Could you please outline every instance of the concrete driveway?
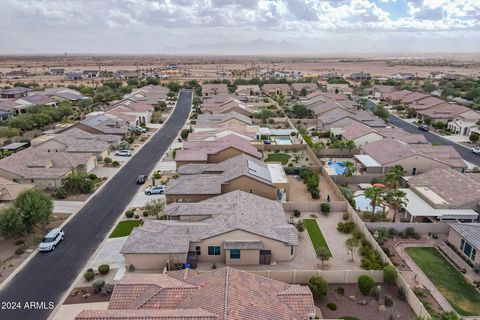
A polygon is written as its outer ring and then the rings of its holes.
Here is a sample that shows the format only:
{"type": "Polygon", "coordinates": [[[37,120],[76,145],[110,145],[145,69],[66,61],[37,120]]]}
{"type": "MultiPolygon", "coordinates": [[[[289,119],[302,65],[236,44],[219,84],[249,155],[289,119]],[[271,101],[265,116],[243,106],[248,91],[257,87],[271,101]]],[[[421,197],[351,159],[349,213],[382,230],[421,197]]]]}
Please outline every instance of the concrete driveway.
{"type": "Polygon", "coordinates": [[[157,194],[147,195],[142,191],[141,191],[136,194],[134,198],[131,202],[129,206],[132,207],[141,207],[145,205],[148,202],[155,199],[161,199],[165,200],[165,195],[161,195],[157,194]]]}
{"type": "Polygon", "coordinates": [[[74,214],[78,212],[83,206],[86,202],[74,201],[62,201],[57,200],[53,201],[53,210],[54,213],[61,213],[74,214]]]}

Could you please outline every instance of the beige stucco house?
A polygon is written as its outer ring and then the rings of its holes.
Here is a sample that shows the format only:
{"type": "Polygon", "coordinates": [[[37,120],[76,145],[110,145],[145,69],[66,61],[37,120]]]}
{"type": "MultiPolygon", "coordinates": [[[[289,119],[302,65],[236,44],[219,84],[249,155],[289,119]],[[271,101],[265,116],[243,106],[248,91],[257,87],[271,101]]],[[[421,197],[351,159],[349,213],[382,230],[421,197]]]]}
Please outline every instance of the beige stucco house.
{"type": "Polygon", "coordinates": [[[480,255],[477,253],[480,249],[480,224],[476,223],[450,223],[450,228],[448,236],[448,242],[456,248],[458,252],[470,261],[476,266],[480,265],[480,255]]]}

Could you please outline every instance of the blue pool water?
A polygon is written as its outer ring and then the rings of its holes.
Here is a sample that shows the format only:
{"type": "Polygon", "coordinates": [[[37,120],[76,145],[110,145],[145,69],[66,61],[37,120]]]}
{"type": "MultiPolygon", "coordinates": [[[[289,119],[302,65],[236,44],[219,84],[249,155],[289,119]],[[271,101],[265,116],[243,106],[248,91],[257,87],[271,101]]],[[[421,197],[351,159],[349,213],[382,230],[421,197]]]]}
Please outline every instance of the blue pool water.
{"type": "Polygon", "coordinates": [[[345,162],[338,162],[328,161],[327,164],[330,167],[335,170],[335,171],[337,175],[341,175],[345,173],[345,167],[344,167],[341,165],[345,162]]]}
{"type": "Polygon", "coordinates": [[[290,137],[276,137],[274,138],[277,144],[280,145],[292,145],[292,141],[290,137]]]}
{"type": "MultiPolygon", "coordinates": [[[[366,196],[362,193],[355,195],[354,200],[355,198],[356,209],[362,211],[367,211],[372,212],[373,208],[371,205],[371,200],[365,197],[366,196]]],[[[383,207],[377,205],[375,211],[378,212],[382,211],[383,209],[383,207]]]]}

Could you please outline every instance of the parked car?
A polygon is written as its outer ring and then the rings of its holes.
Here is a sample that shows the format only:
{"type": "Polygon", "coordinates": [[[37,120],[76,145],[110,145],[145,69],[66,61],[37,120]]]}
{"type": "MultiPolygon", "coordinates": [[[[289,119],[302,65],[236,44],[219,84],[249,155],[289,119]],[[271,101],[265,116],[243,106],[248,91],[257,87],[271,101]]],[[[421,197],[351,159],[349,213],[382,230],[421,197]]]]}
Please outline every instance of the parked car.
{"type": "Polygon", "coordinates": [[[478,148],[472,148],[472,152],[475,154],[480,155],[480,147],[476,147],[478,148]]]}
{"type": "Polygon", "coordinates": [[[143,133],[147,132],[147,129],[142,127],[137,126],[137,127],[132,128],[128,129],[133,132],[139,132],[143,133]]]}
{"type": "Polygon", "coordinates": [[[136,183],[139,184],[143,184],[148,180],[148,176],[144,175],[139,175],[136,180],[136,183]]]}
{"type": "Polygon", "coordinates": [[[418,126],[419,130],[427,132],[429,131],[429,126],[425,124],[421,124],[423,125],[418,126]]]}
{"type": "Polygon", "coordinates": [[[165,190],[165,185],[154,185],[156,186],[151,186],[146,189],[144,191],[146,195],[157,194],[163,194],[165,190]]]}
{"type": "Polygon", "coordinates": [[[117,156],[123,156],[130,157],[132,154],[131,150],[119,150],[114,153],[117,156]]]}
{"type": "Polygon", "coordinates": [[[64,239],[64,231],[59,228],[55,228],[50,231],[43,239],[39,246],[39,251],[51,251],[55,250],[55,248],[59,243],[61,241],[64,239]]]}
{"type": "Polygon", "coordinates": [[[267,140],[264,140],[263,143],[266,144],[271,144],[271,141],[267,140]]]}

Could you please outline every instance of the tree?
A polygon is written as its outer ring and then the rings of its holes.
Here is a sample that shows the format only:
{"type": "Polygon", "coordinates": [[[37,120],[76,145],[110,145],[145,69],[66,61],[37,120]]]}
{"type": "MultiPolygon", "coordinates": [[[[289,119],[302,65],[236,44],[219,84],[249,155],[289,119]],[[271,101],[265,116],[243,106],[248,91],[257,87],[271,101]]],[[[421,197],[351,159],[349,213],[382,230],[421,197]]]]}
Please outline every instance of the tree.
{"type": "Polygon", "coordinates": [[[401,165],[394,165],[385,176],[386,184],[390,189],[396,189],[400,184],[402,177],[407,173],[401,165]]]}
{"type": "Polygon", "coordinates": [[[357,282],[360,291],[363,295],[367,295],[370,294],[371,290],[372,290],[375,283],[373,278],[367,275],[360,275],[357,282]]]}
{"type": "Polygon", "coordinates": [[[94,187],[94,182],[90,178],[88,174],[84,173],[77,172],[73,172],[65,178],[64,183],[64,189],[68,192],[76,193],[87,194],[92,192],[94,187]]]}
{"type": "Polygon", "coordinates": [[[305,105],[298,103],[292,107],[292,111],[294,114],[296,118],[307,118],[311,116],[312,112],[312,111],[305,106],[305,105]]]}
{"type": "Polygon", "coordinates": [[[150,201],[144,206],[143,211],[146,215],[152,216],[155,215],[159,220],[159,214],[164,211],[165,206],[165,202],[161,199],[155,199],[150,201]]]}
{"type": "Polygon", "coordinates": [[[378,204],[382,198],[383,193],[384,193],[383,189],[379,187],[374,186],[365,190],[364,194],[366,198],[370,199],[372,208],[372,214],[375,215],[375,211],[378,204]]]}
{"type": "Polygon", "coordinates": [[[351,254],[351,260],[353,263],[354,259],[354,253],[355,249],[359,247],[360,243],[360,239],[357,237],[351,237],[345,241],[345,245],[350,252],[351,254]]]}
{"type": "Polygon", "coordinates": [[[474,132],[472,132],[469,137],[469,140],[473,143],[475,143],[479,141],[480,137],[480,135],[474,132]]]}
{"type": "Polygon", "coordinates": [[[167,109],[167,105],[165,101],[158,101],[157,104],[156,108],[155,106],[155,111],[165,111],[167,109]]]}
{"type": "Polygon", "coordinates": [[[382,105],[378,104],[377,104],[374,109],[373,112],[375,115],[383,119],[384,120],[388,119],[389,115],[389,113],[382,105]]]}
{"type": "Polygon", "coordinates": [[[401,190],[395,189],[397,190],[392,190],[385,194],[384,199],[387,204],[394,210],[394,213],[393,222],[395,222],[397,213],[400,209],[405,207],[408,203],[408,199],[405,192],[401,190]]]}
{"type": "Polygon", "coordinates": [[[20,134],[20,130],[18,128],[0,127],[0,137],[5,138],[11,138],[19,135],[20,134]]]}
{"type": "Polygon", "coordinates": [[[383,271],[384,281],[385,283],[394,285],[396,282],[398,275],[396,268],[393,265],[389,264],[388,265],[384,267],[383,271]]]}
{"type": "Polygon", "coordinates": [[[326,145],[322,142],[317,142],[312,145],[312,149],[317,152],[318,152],[326,148],[326,145]]]}
{"type": "Polygon", "coordinates": [[[24,228],[21,216],[19,215],[14,207],[8,207],[0,210],[0,236],[7,238],[11,238],[16,236],[20,234],[24,231],[24,228]]]}
{"type": "Polygon", "coordinates": [[[327,283],[322,277],[317,276],[317,277],[311,277],[308,283],[308,286],[314,298],[320,299],[324,298],[327,294],[327,283]]]}
{"type": "Polygon", "coordinates": [[[356,171],[356,167],[354,163],[351,161],[346,161],[340,164],[340,165],[344,167],[345,171],[344,171],[343,175],[347,177],[352,177],[356,171]]]}
{"type": "Polygon", "coordinates": [[[356,145],[354,141],[352,140],[349,140],[345,141],[345,145],[344,143],[345,147],[349,150],[353,150],[352,149],[356,148],[356,145]]]}
{"type": "Polygon", "coordinates": [[[319,246],[316,251],[318,259],[322,260],[321,261],[321,267],[323,270],[324,265],[324,261],[328,261],[331,257],[332,256],[328,249],[322,246],[319,246]]]}
{"type": "Polygon", "coordinates": [[[306,96],[307,94],[307,89],[306,88],[302,88],[299,94],[301,96],[306,96]]]}
{"type": "Polygon", "coordinates": [[[263,123],[266,123],[267,119],[271,118],[275,116],[275,114],[272,110],[266,109],[262,109],[261,111],[257,112],[254,114],[255,118],[261,119],[263,123]]]}
{"type": "Polygon", "coordinates": [[[422,90],[428,93],[430,93],[438,88],[437,87],[435,84],[434,84],[428,81],[426,82],[422,85],[422,90]]]}
{"type": "Polygon", "coordinates": [[[192,103],[195,108],[199,107],[202,103],[202,102],[201,98],[197,97],[193,98],[193,99],[192,103]]]}
{"type": "Polygon", "coordinates": [[[14,206],[17,210],[21,217],[26,232],[28,233],[32,232],[34,227],[39,223],[46,224],[49,220],[51,216],[53,209],[53,202],[50,196],[40,190],[36,189],[27,190],[20,193],[14,202],[14,206]]]}

